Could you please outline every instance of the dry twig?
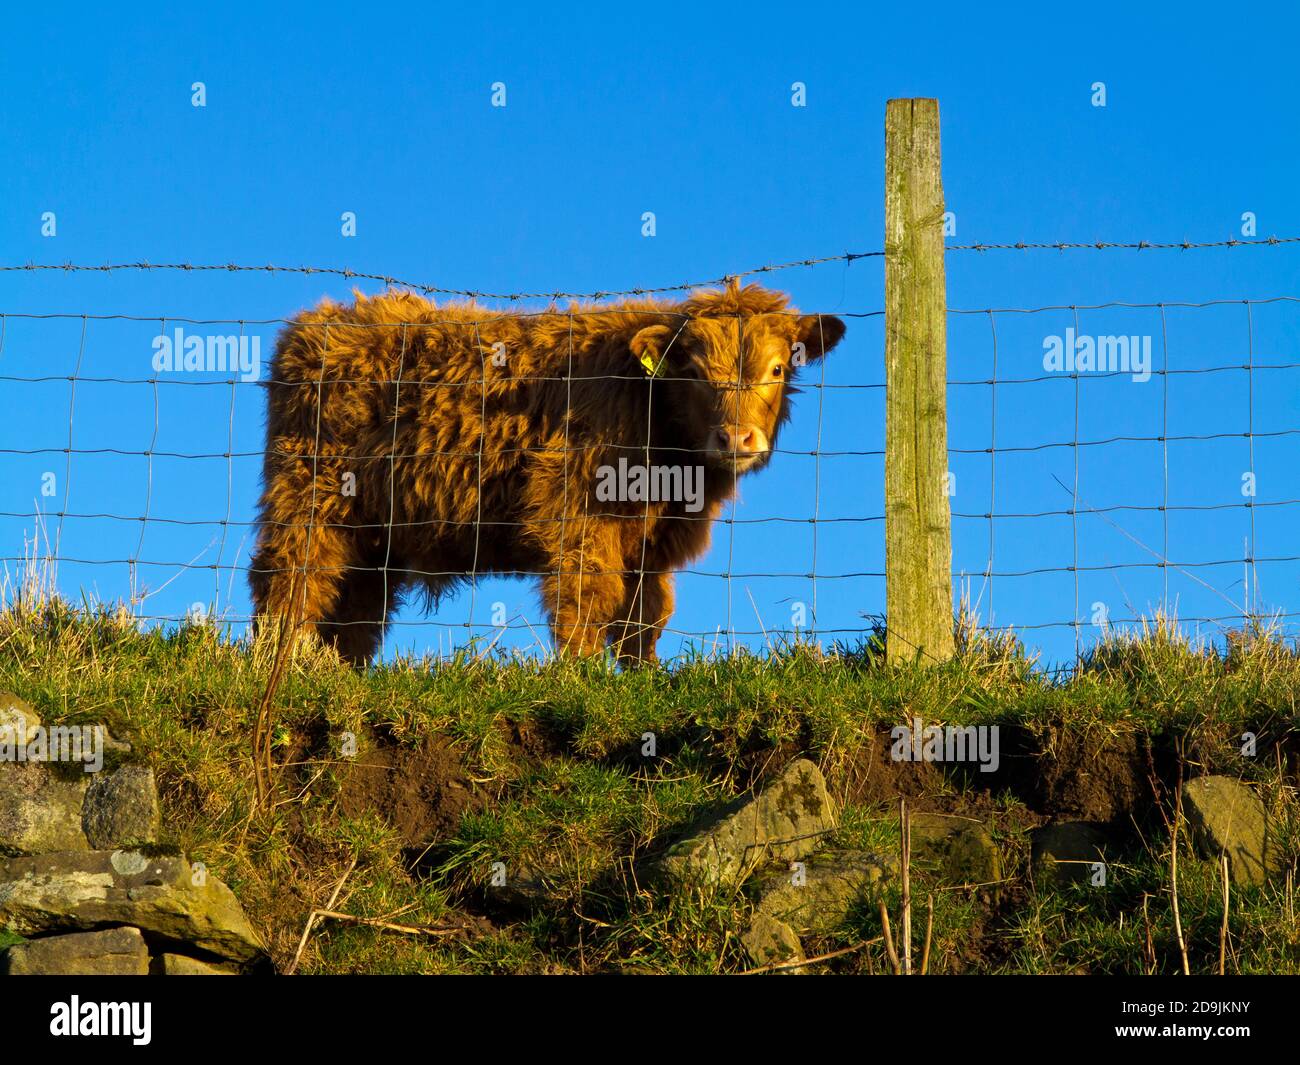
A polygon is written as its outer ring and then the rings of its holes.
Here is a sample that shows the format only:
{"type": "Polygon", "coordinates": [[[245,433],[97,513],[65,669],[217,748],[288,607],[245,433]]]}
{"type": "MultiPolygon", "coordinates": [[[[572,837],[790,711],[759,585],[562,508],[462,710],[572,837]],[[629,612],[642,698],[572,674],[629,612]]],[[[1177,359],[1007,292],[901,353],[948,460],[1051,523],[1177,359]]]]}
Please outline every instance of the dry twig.
{"type": "Polygon", "coordinates": [[[932,936],[934,905],[934,897],[932,893],[927,897],[927,916],[926,929],[920,971],[922,975],[928,975],[928,969],[932,936]]]}
{"type": "Polygon", "coordinates": [[[1178,834],[1181,821],[1181,784],[1180,784],[1173,825],[1171,844],[1171,887],[1172,911],[1177,939],[1181,955],[1182,970],[1184,975],[1190,975],[1190,968],[1186,944],[1181,922],[1178,898],[1177,870],[1178,834]]]}
{"type": "Polygon", "coordinates": [[[1220,866],[1222,878],[1223,917],[1220,930],[1219,945],[1219,975],[1225,975],[1226,967],[1226,954],[1229,918],[1229,902],[1228,857],[1225,851],[1221,856],[1220,866]]]}
{"type": "Polygon", "coordinates": [[[902,908],[902,975],[912,975],[911,956],[911,906],[910,873],[910,816],[905,798],[900,798],[900,829],[902,908]]]}
{"type": "Polygon", "coordinates": [[[888,912],[884,901],[882,898],[879,903],[880,915],[882,924],[883,936],[887,954],[894,972],[897,976],[901,971],[900,962],[893,942],[888,912]]]}
{"type": "MultiPolygon", "coordinates": [[[[316,918],[320,911],[314,909],[309,915],[292,962],[286,971],[286,975],[293,975],[296,971],[314,925],[316,918]]],[[[335,905],[346,881],[356,867],[358,857],[354,855],[335,888],[326,906],[327,910],[335,905]]]]}
{"type": "Polygon", "coordinates": [[[868,940],[864,940],[845,948],[801,960],[772,963],[756,968],[743,971],[734,975],[746,976],[762,974],[792,968],[797,968],[842,956],[856,951],[866,946],[873,945],[881,942],[883,937],[878,937],[868,940]]]}

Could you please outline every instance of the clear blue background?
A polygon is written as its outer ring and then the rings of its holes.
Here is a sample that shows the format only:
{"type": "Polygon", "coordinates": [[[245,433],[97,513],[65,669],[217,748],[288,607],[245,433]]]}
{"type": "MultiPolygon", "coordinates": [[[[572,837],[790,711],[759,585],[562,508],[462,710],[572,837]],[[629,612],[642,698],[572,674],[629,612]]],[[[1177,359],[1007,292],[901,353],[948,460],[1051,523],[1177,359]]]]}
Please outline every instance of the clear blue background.
{"type": "MultiPolygon", "coordinates": [[[[0,261],[233,262],[348,266],[430,284],[492,291],[586,291],[685,282],[767,263],[882,246],[884,101],[898,95],[940,99],[947,205],[958,217],[954,242],[1223,239],[1241,235],[1241,214],[1255,211],[1260,236],[1299,234],[1300,102],[1293,51],[1300,20],[1293,6],[312,5],[274,14],[259,4],[184,11],[28,4],[8,12],[0,41],[0,261]],[[491,83],[505,82],[509,105],[490,107],[491,83]],[[41,213],[57,213],[58,236],[41,237],[41,213]],[[207,84],[207,107],[191,107],[191,83],[207,84]],[[791,107],[791,83],[807,84],[807,107],[791,107]],[[357,213],[357,236],[342,237],[339,215],[357,213]],[[1091,106],[1092,83],[1106,82],[1107,107],[1091,106]],[[657,215],[657,236],[641,237],[641,213],[657,215]]],[[[249,612],[245,576],[260,460],[75,453],[67,480],[70,376],[146,379],[146,384],[77,383],[71,448],[223,454],[262,446],[261,388],[147,383],[157,322],[6,319],[0,373],[47,383],[2,382],[0,553],[13,577],[40,507],[52,541],[61,523],[59,586],[67,595],[117,599],[130,593],[129,566],[138,557],[136,611],[174,618],[198,601],[237,618],[249,612]],[[40,497],[43,473],[57,475],[57,496],[40,497]]],[[[881,460],[874,455],[779,456],[770,469],[745,482],[736,517],[746,523],[718,527],[714,551],[681,581],[674,628],[695,633],[790,628],[792,604],[816,599],[816,626],[833,636],[884,610],[881,460]],[[813,517],[872,520],[818,524],[814,583],[813,517]]],[[[1300,246],[1195,251],[951,252],[948,303],[954,309],[1299,296],[1300,246]]],[[[266,274],[0,273],[0,313],[286,319],[324,295],[346,296],[340,279],[266,274]]],[[[982,517],[954,518],[954,563],[986,621],[1023,627],[1047,665],[1069,661],[1102,602],[1113,619],[1160,605],[1165,581],[1156,567],[985,578],[990,528],[982,517]]],[[[1081,310],[1079,331],[1148,334],[1172,369],[1300,361],[1300,303],[1157,310],[1081,310]]],[[[1166,530],[1159,512],[1117,511],[996,522],[993,571],[1154,562],[1166,530]]],[[[1249,516],[1243,508],[1168,516],[1169,552],[1175,562],[1236,561],[1169,573],[1169,602],[1184,619],[1240,614],[1249,516]]],[[[1043,338],[1073,325],[1073,312],[950,316],[949,377],[1040,376],[1043,338]]],[[[408,610],[387,649],[443,650],[487,633],[493,602],[509,613],[502,646],[534,646],[544,630],[534,590],[522,582],[483,581],[426,625],[408,610]]],[[[799,400],[783,449],[879,451],[883,444],[883,392],[878,388],[809,389],[799,400]]],[[[1079,496],[1089,507],[1164,501],[1163,455],[1159,444],[1128,442],[1079,450],[1079,496]]],[[[1166,397],[1160,377],[1087,379],[1079,387],[1079,437],[1154,436],[1161,432],[1166,397]]],[[[1241,473],[1250,468],[1246,437],[1173,443],[1167,449],[1170,504],[1241,504],[1241,473]]],[[[1244,433],[1247,427],[1247,374],[1171,375],[1166,394],[1169,434],[1244,433]]],[[[1073,439],[1075,386],[1069,378],[997,389],[997,445],[1018,447],[1073,439]]],[[[1075,468],[1070,448],[999,454],[995,471],[999,513],[1069,509],[1075,468]]],[[[879,259],[777,273],[801,309],[843,314],[879,311],[884,277],[879,259]]],[[[857,319],[825,367],[827,385],[879,385],[883,379],[880,318],[857,319]]],[[[1255,440],[1259,504],[1300,499],[1300,436],[1255,440]]],[[[1257,371],[1252,425],[1261,433],[1300,428],[1300,370],[1257,371]]],[[[991,432],[990,388],[955,385],[950,391],[950,447],[987,448],[991,432]]],[[[987,454],[953,454],[957,515],[990,509],[987,454]]],[[[1297,555],[1295,505],[1260,508],[1255,515],[1256,555],[1297,555]]],[[[1300,564],[1259,564],[1257,607],[1300,613],[1300,564]]],[[[268,357],[275,326],[248,326],[268,357]]]]}

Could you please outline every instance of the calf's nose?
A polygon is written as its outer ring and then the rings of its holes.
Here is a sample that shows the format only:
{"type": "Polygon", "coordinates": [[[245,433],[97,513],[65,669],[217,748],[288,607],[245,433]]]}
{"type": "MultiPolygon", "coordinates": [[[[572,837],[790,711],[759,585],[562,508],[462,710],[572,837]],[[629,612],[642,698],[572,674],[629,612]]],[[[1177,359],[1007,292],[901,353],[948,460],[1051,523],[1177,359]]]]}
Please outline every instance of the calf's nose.
{"type": "Polygon", "coordinates": [[[717,434],[720,450],[745,455],[754,453],[762,449],[763,434],[753,426],[739,425],[729,428],[721,427],[717,430],[717,434]]]}

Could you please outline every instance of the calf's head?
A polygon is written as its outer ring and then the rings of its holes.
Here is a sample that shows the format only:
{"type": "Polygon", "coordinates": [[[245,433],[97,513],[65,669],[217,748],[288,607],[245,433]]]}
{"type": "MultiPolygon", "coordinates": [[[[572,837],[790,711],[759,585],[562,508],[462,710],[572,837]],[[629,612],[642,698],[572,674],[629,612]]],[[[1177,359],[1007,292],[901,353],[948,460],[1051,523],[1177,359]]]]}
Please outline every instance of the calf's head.
{"type": "Polygon", "coordinates": [[[733,284],[724,291],[699,293],[664,313],[664,323],[643,327],[631,340],[632,353],[662,380],[663,405],[684,451],[682,462],[703,464],[738,474],[753,471],[768,463],[780,428],[788,418],[792,382],[799,370],[827,354],[842,338],[846,329],[841,319],[826,315],[802,315],[788,308],[786,295],[751,285],[742,289],[733,284]]]}

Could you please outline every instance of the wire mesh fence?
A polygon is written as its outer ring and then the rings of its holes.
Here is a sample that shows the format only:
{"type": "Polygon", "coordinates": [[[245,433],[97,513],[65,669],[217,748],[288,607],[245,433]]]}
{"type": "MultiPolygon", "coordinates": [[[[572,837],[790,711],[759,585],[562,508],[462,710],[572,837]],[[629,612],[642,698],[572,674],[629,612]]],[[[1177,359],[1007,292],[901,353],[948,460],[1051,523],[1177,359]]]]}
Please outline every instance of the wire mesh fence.
{"type": "MultiPolygon", "coordinates": [[[[43,559],[65,597],[126,604],[143,623],[217,619],[241,631],[255,619],[258,581],[322,579],[344,604],[320,615],[341,647],[448,652],[467,645],[517,649],[661,639],[660,653],[770,646],[785,637],[853,643],[877,630],[885,604],[882,310],[706,312],[729,364],[692,357],[682,331],[701,314],[662,299],[711,282],[602,293],[484,293],[444,289],[340,269],[132,264],[99,267],[30,265],[1,270],[284,271],[374,282],[426,295],[421,312],[364,321],[31,313],[0,307],[0,378],[12,402],[0,440],[6,471],[3,560],[13,589],[43,559]],[[705,388],[717,409],[750,400],[773,416],[751,465],[739,415],[657,422],[655,404],[705,388]],[[650,357],[612,362],[601,354],[600,323],[622,336],[659,326],[665,335],[650,357]],[[294,506],[254,511],[260,483],[293,469],[294,506]],[[306,360],[293,376],[276,377],[276,334],[299,337],[306,360]],[[823,358],[826,322],[845,323],[844,350],[823,358]],[[697,558],[675,542],[713,528],[712,546],[697,558]],[[287,421],[262,429],[263,413],[279,394],[287,421]],[[384,358],[355,338],[360,330],[385,337],[384,358]],[[277,528],[298,555],[265,551],[277,528]],[[511,301],[504,311],[434,297],[511,301]],[[400,607],[408,593],[423,593],[433,611],[400,607]],[[757,338],[784,337],[776,360],[757,338]],[[631,302],[559,305],[564,298],[631,302]],[[662,583],[677,574],[676,605],[662,583]],[[785,402],[793,416],[776,434],[785,402]]],[[[1205,301],[949,309],[948,448],[955,582],[985,623],[1026,633],[1064,632],[1075,658],[1100,634],[1163,612],[1217,633],[1264,617],[1294,633],[1300,560],[1293,533],[1300,488],[1296,295],[1205,301]]],[[[1199,243],[956,245],[947,251],[1165,249],[1291,244],[1297,237],[1199,243]]],[[[883,257],[872,251],[760,267],[717,282],[801,266],[883,257]]],[[[303,589],[287,585],[264,595],[290,599],[303,589]]]]}

